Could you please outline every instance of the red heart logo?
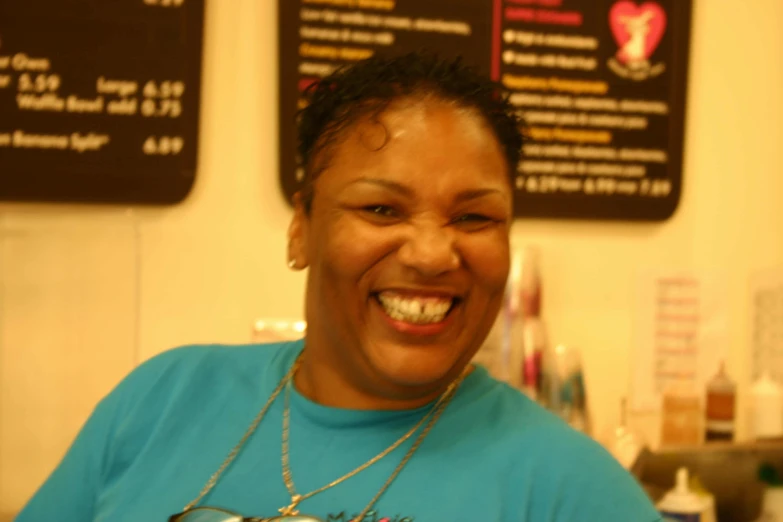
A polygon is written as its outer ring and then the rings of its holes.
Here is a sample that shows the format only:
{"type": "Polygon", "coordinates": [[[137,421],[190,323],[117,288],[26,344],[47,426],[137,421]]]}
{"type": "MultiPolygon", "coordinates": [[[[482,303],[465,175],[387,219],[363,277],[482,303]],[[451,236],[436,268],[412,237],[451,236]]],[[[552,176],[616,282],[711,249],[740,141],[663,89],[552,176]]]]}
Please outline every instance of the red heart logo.
{"type": "Polygon", "coordinates": [[[610,10],[609,15],[610,26],[614,37],[619,47],[617,55],[618,60],[624,64],[629,64],[647,62],[659,44],[665,31],[667,18],[664,10],[657,2],[646,2],[640,5],[628,0],[623,0],[614,4],[610,10]]]}

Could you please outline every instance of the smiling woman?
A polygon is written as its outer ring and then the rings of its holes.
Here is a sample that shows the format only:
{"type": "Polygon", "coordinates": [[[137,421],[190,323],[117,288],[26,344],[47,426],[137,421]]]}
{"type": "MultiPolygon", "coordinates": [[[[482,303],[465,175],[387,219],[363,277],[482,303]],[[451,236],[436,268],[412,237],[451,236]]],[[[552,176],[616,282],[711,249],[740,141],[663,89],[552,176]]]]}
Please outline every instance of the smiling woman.
{"type": "Polygon", "coordinates": [[[636,482],[600,447],[470,362],[487,335],[500,307],[509,268],[509,230],[512,218],[511,174],[518,162],[521,143],[517,119],[496,87],[459,62],[416,54],[389,59],[375,58],[329,76],[312,89],[310,103],[300,117],[300,151],[306,174],[303,189],[295,198],[288,245],[289,267],[307,271],[306,338],[297,342],[233,347],[195,346],[174,349],[143,364],[100,403],[65,459],[16,520],[221,522],[282,521],[296,522],[385,520],[408,521],[477,520],[503,522],[654,521],[660,519],[636,482]]]}
{"type": "Polygon", "coordinates": [[[502,301],[509,264],[508,240],[512,199],[506,160],[490,126],[476,109],[460,106],[426,92],[391,101],[375,118],[361,117],[310,160],[320,166],[307,208],[298,198],[291,228],[291,256],[299,267],[309,267],[307,295],[308,329],[307,356],[297,379],[300,390],[315,400],[328,405],[391,408],[415,407],[433,400],[465,368],[493,324],[502,301]]]}

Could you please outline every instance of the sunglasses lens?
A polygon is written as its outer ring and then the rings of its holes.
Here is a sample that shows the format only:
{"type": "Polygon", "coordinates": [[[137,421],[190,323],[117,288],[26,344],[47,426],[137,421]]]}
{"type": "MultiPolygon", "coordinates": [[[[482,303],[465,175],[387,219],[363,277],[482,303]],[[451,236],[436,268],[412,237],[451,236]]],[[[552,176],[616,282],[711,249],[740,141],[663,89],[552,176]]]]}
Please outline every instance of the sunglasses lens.
{"type": "Polygon", "coordinates": [[[242,522],[242,517],[233,513],[213,508],[195,508],[184,513],[173,519],[173,522],[242,522]]]}
{"type": "Polygon", "coordinates": [[[276,517],[267,520],[266,522],[323,522],[322,519],[314,517],[309,516],[291,515],[286,516],[276,517]]]}

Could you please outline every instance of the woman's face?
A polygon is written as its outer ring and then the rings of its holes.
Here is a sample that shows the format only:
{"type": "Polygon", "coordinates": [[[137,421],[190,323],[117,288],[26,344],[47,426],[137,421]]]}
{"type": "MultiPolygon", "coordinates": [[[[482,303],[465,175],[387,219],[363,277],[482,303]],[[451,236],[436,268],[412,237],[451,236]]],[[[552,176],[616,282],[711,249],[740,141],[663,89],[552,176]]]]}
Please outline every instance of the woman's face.
{"type": "Polygon", "coordinates": [[[310,216],[298,202],[290,230],[291,253],[300,267],[309,266],[306,297],[307,353],[363,392],[388,398],[421,396],[435,392],[456,377],[482,344],[499,311],[509,268],[509,235],[512,201],[507,164],[498,141],[479,113],[434,98],[397,100],[373,121],[366,117],[345,130],[329,149],[326,169],[317,177],[310,216]]]}

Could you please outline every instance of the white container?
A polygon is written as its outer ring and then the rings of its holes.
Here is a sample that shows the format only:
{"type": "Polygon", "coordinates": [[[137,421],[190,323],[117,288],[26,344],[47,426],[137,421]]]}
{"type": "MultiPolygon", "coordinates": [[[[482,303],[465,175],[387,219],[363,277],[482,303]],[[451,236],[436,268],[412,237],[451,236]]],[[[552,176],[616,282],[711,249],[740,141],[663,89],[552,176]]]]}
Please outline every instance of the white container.
{"type": "Polygon", "coordinates": [[[766,373],[751,386],[751,402],[750,429],[752,438],[757,440],[783,437],[783,389],[766,373]]]}
{"type": "Polygon", "coordinates": [[[688,485],[689,477],[688,471],[685,467],[678,469],[676,476],[676,485],[674,489],[670,490],[658,504],[657,508],[663,518],[663,522],[705,522],[708,520],[703,515],[709,511],[708,501],[690,490],[688,485]]]}
{"type": "Polygon", "coordinates": [[[762,510],[762,518],[758,521],[769,522],[783,522],[783,487],[772,487],[770,486],[765,489],[763,497],[762,510]]]}

